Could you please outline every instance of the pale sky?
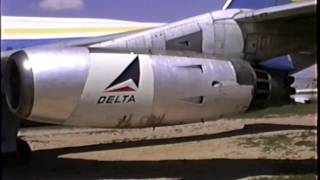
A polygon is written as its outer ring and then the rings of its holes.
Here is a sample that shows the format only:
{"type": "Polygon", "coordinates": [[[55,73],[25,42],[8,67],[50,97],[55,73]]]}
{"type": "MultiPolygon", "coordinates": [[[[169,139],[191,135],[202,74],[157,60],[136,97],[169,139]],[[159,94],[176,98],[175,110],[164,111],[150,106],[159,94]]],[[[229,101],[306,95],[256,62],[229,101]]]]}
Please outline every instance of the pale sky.
{"type": "Polygon", "coordinates": [[[215,10],[221,9],[225,1],[226,0],[201,0],[197,1],[193,0],[2,0],[2,15],[21,16],[37,16],[60,17],[75,17],[98,18],[105,18],[126,20],[143,21],[170,22],[197,15],[215,10]]]}

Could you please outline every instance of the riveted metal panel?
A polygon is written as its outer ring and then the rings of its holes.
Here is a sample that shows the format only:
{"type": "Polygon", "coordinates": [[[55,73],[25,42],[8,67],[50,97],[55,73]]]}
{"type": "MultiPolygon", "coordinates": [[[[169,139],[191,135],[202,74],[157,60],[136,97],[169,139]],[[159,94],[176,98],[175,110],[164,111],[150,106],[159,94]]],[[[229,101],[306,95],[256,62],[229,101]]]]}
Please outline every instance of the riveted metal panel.
{"type": "Polygon", "coordinates": [[[169,28],[165,29],[166,36],[166,40],[170,40],[178,38],[182,36],[183,36],[197,32],[201,31],[201,30],[198,24],[197,19],[193,19],[185,23],[181,24],[181,23],[174,26],[172,26],[169,28]]]}
{"type": "Polygon", "coordinates": [[[202,33],[196,19],[187,22],[183,24],[179,24],[166,29],[164,31],[166,35],[166,50],[187,51],[185,50],[191,51],[202,52],[202,33]]]}
{"type": "Polygon", "coordinates": [[[152,56],[154,73],[155,90],[154,97],[153,115],[156,117],[163,117],[156,123],[164,125],[171,124],[189,123],[204,120],[212,120],[219,117],[246,110],[251,102],[252,94],[251,94],[253,86],[247,85],[242,86],[237,83],[236,74],[232,65],[229,61],[216,60],[212,59],[188,58],[182,57],[152,56]],[[219,84],[214,83],[212,82],[218,82],[219,84]]]}
{"type": "Polygon", "coordinates": [[[165,38],[166,40],[165,33],[162,31],[157,32],[151,33],[151,40],[152,48],[150,49],[155,50],[165,50],[166,46],[165,48],[165,38]]]}
{"type": "Polygon", "coordinates": [[[127,42],[127,48],[130,49],[147,49],[147,48],[144,36],[140,36],[132,39],[129,39],[127,42]]]}
{"type": "Polygon", "coordinates": [[[217,21],[215,22],[214,23],[214,53],[218,54],[222,54],[223,52],[225,36],[225,25],[224,21],[217,21]]]}
{"type": "Polygon", "coordinates": [[[212,16],[209,14],[205,16],[203,16],[197,20],[202,31],[202,52],[206,54],[213,54],[214,46],[215,46],[214,39],[214,29],[212,16]]]}
{"type": "Polygon", "coordinates": [[[225,57],[226,58],[241,58],[243,57],[244,45],[244,41],[243,37],[242,32],[238,24],[233,20],[220,20],[214,22],[214,54],[220,55],[225,57]]]}
{"type": "Polygon", "coordinates": [[[166,41],[166,50],[185,51],[189,51],[202,52],[202,31],[197,31],[199,32],[196,32],[182,36],[181,36],[177,38],[166,41]]]}

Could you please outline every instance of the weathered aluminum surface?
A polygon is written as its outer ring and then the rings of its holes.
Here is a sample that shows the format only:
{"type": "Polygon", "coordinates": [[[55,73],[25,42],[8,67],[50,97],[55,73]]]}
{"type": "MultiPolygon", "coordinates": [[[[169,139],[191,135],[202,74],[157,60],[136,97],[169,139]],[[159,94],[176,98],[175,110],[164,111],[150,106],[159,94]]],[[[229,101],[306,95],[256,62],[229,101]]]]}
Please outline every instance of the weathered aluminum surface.
{"type": "Polygon", "coordinates": [[[89,51],[85,48],[73,48],[61,50],[53,49],[27,51],[29,62],[26,67],[32,68],[34,75],[34,103],[29,119],[39,121],[80,126],[129,128],[157,126],[212,120],[220,117],[242,112],[248,109],[253,97],[252,91],[254,84],[239,84],[237,77],[237,70],[230,61],[224,59],[204,58],[195,58],[172,56],[113,53],[109,53],[102,51],[89,51]]]}
{"type": "Polygon", "coordinates": [[[308,51],[309,52],[314,50],[316,46],[316,17],[306,17],[301,19],[295,19],[284,21],[279,20],[277,21],[259,22],[261,23],[242,22],[240,23],[244,36],[245,46],[243,51],[244,51],[245,56],[243,57],[247,60],[253,60],[257,61],[266,60],[271,58],[280,56],[285,55],[291,53],[296,53],[302,50],[308,51]]]}
{"type": "Polygon", "coordinates": [[[171,23],[155,29],[120,38],[114,40],[93,45],[92,47],[102,47],[116,50],[117,49],[125,50],[129,52],[160,54],[170,54],[193,51],[199,53],[212,55],[220,57],[236,59],[243,59],[249,61],[263,61],[268,59],[301,51],[314,50],[316,46],[316,23],[315,10],[316,0],[303,3],[296,3],[269,8],[256,10],[244,9],[234,9],[214,11],[213,12],[171,23]],[[200,31],[201,34],[195,33],[200,31]],[[201,44],[201,49],[198,45],[201,44]]]}
{"type": "Polygon", "coordinates": [[[231,62],[224,60],[167,56],[156,56],[129,54],[124,54],[104,53],[102,51],[90,54],[90,68],[88,78],[83,93],[80,98],[78,106],[72,115],[64,124],[68,124],[82,126],[107,127],[128,128],[158,126],[213,120],[216,118],[245,111],[249,106],[251,102],[253,85],[239,85],[237,81],[235,70],[231,62]],[[140,81],[138,87],[132,86],[132,81],[128,80],[115,86],[117,88],[128,86],[134,87],[135,91],[107,92],[106,89],[128,66],[137,56],[140,62],[140,81]],[[134,96],[136,102],[130,102],[122,101],[124,96],[134,96]],[[107,98],[102,103],[98,103],[102,95],[107,98]]]}
{"type": "Polygon", "coordinates": [[[235,17],[234,17],[237,21],[246,22],[259,22],[277,20],[282,20],[292,18],[292,19],[302,17],[315,16],[317,9],[317,1],[315,0],[307,0],[309,1],[304,1],[297,3],[290,3],[278,6],[272,7],[268,7],[251,11],[247,11],[249,12],[239,14],[235,17]]]}
{"type": "Polygon", "coordinates": [[[85,48],[69,48],[67,49],[47,49],[44,51],[40,49],[34,49],[27,51],[29,62],[26,66],[26,68],[32,68],[34,75],[34,102],[29,119],[42,121],[45,120],[51,121],[54,123],[60,123],[67,119],[70,116],[77,104],[87,78],[89,58],[88,50],[85,48]]]}
{"type": "Polygon", "coordinates": [[[240,10],[228,10],[224,11],[221,11],[205,14],[169,24],[159,28],[116,39],[115,40],[97,44],[90,47],[101,47],[111,49],[138,52],[158,54],[167,54],[170,50],[171,55],[173,51],[179,52],[183,51],[187,52],[189,51],[219,56],[223,57],[240,58],[244,57],[243,53],[244,41],[242,36],[242,32],[239,26],[232,18],[237,14],[243,11],[240,10]]]}
{"type": "Polygon", "coordinates": [[[250,13],[250,10],[242,9],[229,9],[227,10],[219,10],[211,12],[211,14],[214,20],[232,19],[237,15],[240,14],[245,11],[249,11],[250,13]]]}
{"type": "Polygon", "coordinates": [[[179,124],[203,121],[212,120],[219,117],[245,111],[248,107],[251,101],[252,95],[251,93],[253,86],[247,85],[238,85],[236,74],[232,64],[228,61],[222,60],[179,57],[152,56],[153,67],[154,71],[155,92],[154,96],[153,115],[156,119],[155,124],[179,124]]]}

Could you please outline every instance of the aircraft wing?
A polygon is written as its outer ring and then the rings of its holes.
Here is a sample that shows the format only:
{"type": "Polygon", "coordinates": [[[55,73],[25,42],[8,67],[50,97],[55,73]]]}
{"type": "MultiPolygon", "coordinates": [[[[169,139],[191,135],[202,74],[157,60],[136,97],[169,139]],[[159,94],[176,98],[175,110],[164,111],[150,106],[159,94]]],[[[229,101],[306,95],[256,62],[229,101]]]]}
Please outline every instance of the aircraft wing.
{"type": "Polygon", "coordinates": [[[286,36],[286,33],[299,32],[296,36],[306,37],[310,40],[306,43],[301,42],[305,48],[303,51],[288,55],[289,61],[294,65],[294,69],[291,73],[297,72],[309,67],[316,62],[316,39],[317,34],[316,19],[316,8],[317,2],[312,0],[313,1],[307,1],[295,3],[286,4],[286,5],[270,7],[266,8],[258,9],[254,11],[250,11],[240,14],[235,17],[235,20],[244,26],[248,25],[249,29],[251,24],[268,24],[272,25],[275,24],[284,23],[290,24],[293,26],[289,26],[283,25],[278,29],[274,29],[274,33],[277,33],[281,36],[286,36]]]}
{"type": "MultiPolygon", "coordinates": [[[[151,28],[147,28],[147,29],[133,31],[120,33],[108,35],[101,36],[95,37],[91,37],[80,39],[65,41],[60,42],[56,43],[49,44],[37,46],[27,47],[29,48],[23,48],[23,49],[36,48],[55,48],[70,47],[74,47],[87,46],[102,42],[111,41],[111,40],[125,36],[143,31],[150,29],[151,28]]],[[[12,54],[22,49],[15,49],[14,50],[2,51],[1,54],[1,60],[5,60],[6,59],[12,54]]]]}
{"type": "Polygon", "coordinates": [[[259,9],[254,11],[240,14],[236,17],[234,18],[239,22],[259,22],[275,20],[281,20],[303,18],[313,16],[315,17],[316,13],[316,8],[317,2],[315,1],[304,1],[306,2],[292,3],[286,5],[271,7],[259,9]]]}

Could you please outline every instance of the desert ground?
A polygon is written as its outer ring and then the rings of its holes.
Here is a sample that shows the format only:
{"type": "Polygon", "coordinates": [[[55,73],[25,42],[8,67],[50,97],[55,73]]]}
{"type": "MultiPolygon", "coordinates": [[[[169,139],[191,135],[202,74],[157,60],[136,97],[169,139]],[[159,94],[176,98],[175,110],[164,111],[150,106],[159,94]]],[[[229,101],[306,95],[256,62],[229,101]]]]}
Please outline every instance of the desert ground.
{"type": "Polygon", "coordinates": [[[19,136],[27,141],[33,150],[33,159],[27,166],[20,166],[8,165],[2,168],[3,174],[1,179],[134,179],[317,179],[317,114],[315,105],[292,105],[284,107],[263,110],[238,116],[230,117],[208,122],[166,127],[135,129],[96,129],[61,126],[29,127],[20,130],[19,136]]]}

